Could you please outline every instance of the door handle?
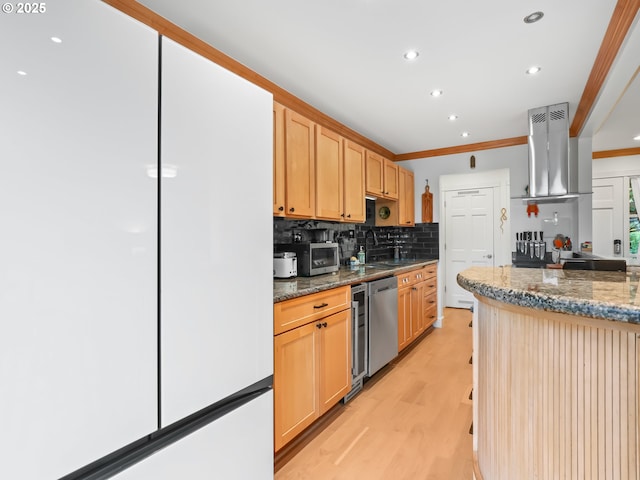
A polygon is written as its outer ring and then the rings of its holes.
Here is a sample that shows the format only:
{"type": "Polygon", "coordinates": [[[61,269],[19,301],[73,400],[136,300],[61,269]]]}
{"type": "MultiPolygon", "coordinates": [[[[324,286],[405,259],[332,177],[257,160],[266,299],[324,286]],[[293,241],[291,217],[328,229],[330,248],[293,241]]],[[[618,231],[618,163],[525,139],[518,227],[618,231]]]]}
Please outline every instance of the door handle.
{"type": "Polygon", "coordinates": [[[486,258],[490,259],[494,256],[491,254],[489,254],[483,257],[486,258]]]}

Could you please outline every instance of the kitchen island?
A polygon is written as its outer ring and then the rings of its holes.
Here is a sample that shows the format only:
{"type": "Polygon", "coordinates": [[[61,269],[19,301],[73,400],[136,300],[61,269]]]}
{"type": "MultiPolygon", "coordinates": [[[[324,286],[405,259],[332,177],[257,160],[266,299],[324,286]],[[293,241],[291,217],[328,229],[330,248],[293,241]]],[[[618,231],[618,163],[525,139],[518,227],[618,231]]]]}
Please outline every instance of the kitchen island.
{"type": "Polygon", "coordinates": [[[473,328],[474,342],[473,360],[474,370],[474,454],[476,478],[488,480],[510,478],[574,478],[579,479],[640,478],[639,451],[640,298],[636,299],[640,277],[634,272],[603,272],[513,268],[508,267],[474,267],[459,273],[457,282],[475,295],[478,305],[474,312],[473,328]]]}

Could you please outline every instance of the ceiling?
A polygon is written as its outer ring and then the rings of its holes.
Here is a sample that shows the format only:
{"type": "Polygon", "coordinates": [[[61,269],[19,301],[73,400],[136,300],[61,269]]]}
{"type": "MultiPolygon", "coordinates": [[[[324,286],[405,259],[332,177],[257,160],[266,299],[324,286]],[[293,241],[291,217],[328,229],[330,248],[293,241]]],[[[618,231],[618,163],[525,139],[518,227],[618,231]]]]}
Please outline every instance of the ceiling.
{"type": "MultiPolygon", "coordinates": [[[[396,154],[401,154],[527,136],[527,109],[569,101],[570,116],[575,115],[617,0],[539,0],[535,1],[487,0],[480,2],[457,0],[326,0],[320,3],[297,0],[250,0],[224,1],[192,0],[140,0],[142,4],[346,126],[396,154]],[[540,10],[545,16],[536,23],[526,24],[523,17],[540,10]],[[420,51],[416,60],[409,62],[402,57],[408,49],[420,51]],[[536,76],[524,72],[533,65],[543,68],[536,76]],[[443,95],[435,99],[430,93],[433,89],[442,89],[443,95]],[[447,119],[452,113],[459,117],[454,122],[447,119]]],[[[582,131],[594,137],[594,151],[640,147],[631,137],[640,134],[640,79],[631,82],[638,69],[640,39],[637,17],[630,33],[636,41],[627,40],[582,131]]]]}

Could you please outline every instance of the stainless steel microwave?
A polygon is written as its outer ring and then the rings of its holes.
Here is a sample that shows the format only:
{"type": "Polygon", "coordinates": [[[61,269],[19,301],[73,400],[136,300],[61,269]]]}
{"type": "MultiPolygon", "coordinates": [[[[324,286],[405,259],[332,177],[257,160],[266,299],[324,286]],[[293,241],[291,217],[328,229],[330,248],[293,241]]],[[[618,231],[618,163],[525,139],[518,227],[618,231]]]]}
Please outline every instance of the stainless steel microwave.
{"type": "Polygon", "coordinates": [[[304,243],[297,243],[282,245],[277,245],[278,251],[290,251],[296,253],[297,261],[297,272],[298,276],[311,276],[335,272],[339,270],[339,247],[338,243],[325,242],[311,243],[306,242],[304,243]]]}

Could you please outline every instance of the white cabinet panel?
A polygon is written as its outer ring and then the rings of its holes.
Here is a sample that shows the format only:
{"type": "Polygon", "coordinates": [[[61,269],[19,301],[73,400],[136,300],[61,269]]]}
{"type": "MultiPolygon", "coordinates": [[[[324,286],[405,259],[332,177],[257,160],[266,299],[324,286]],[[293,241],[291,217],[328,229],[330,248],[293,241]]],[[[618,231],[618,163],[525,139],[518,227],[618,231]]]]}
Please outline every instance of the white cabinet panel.
{"type": "Polygon", "coordinates": [[[273,480],[273,392],[269,391],[190,435],[158,452],[114,477],[115,480],[174,480],[178,479],[199,480],[223,479],[228,480],[273,480]]]}
{"type": "Polygon", "coordinates": [[[151,432],[156,425],[157,186],[147,175],[146,166],[157,161],[157,33],[99,1],[68,0],[47,3],[46,14],[0,15],[0,85],[0,169],[0,449],[0,479],[54,479],[151,432]],[[61,44],[50,41],[52,35],[61,38],[61,44]]]}
{"type": "Polygon", "coordinates": [[[166,175],[161,184],[161,421],[165,426],[272,374],[272,211],[272,95],[168,39],[162,39],[161,159],[166,175]]]}

